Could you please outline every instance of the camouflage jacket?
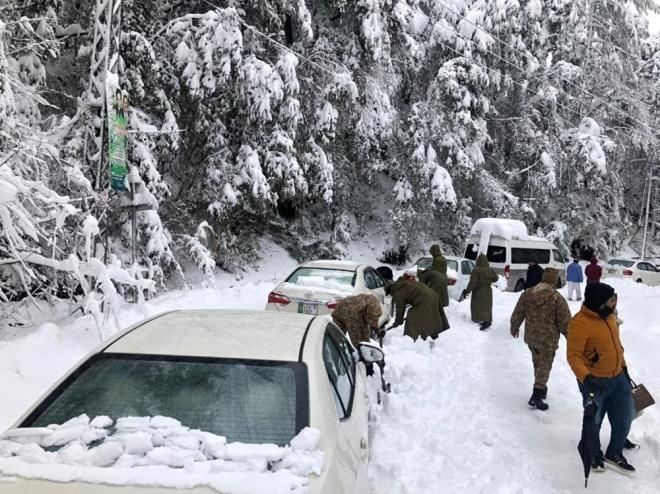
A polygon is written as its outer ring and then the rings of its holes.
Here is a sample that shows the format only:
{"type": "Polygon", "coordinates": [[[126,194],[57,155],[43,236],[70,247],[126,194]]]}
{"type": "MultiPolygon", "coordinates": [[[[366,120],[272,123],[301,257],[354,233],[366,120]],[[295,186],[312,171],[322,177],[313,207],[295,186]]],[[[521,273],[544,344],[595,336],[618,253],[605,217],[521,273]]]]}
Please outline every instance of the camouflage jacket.
{"type": "Polygon", "coordinates": [[[353,345],[356,346],[362,341],[369,341],[371,336],[371,330],[378,328],[379,319],[382,314],[382,308],[377,298],[370,294],[360,294],[342,299],[332,314],[333,321],[344,331],[348,333],[349,337],[353,345]]]}
{"type": "Polygon", "coordinates": [[[556,348],[560,333],[566,336],[568,325],[572,316],[565,298],[552,287],[546,283],[541,283],[522,293],[517,303],[510,320],[512,333],[518,330],[525,320],[525,329],[524,340],[530,347],[556,348]]]}

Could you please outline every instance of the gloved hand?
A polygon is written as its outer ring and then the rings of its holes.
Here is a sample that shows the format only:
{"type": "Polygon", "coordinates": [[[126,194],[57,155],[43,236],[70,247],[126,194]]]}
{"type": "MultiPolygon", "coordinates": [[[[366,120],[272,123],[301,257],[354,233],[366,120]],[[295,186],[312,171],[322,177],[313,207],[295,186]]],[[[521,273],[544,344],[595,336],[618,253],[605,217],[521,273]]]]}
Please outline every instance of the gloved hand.
{"type": "Polygon", "coordinates": [[[386,330],[385,329],[381,329],[377,331],[376,332],[376,336],[379,338],[383,338],[385,336],[386,332],[386,330]]]}
{"type": "Polygon", "coordinates": [[[466,290],[463,290],[460,296],[458,301],[461,302],[466,299],[467,295],[466,290]]]}
{"type": "Polygon", "coordinates": [[[519,336],[519,329],[517,329],[511,328],[510,331],[511,335],[515,338],[518,338],[519,336]]]}
{"type": "Polygon", "coordinates": [[[390,328],[391,329],[395,328],[403,324],[403,321],[394,321],[394,322],[390,328]]]}
{"type": "Polygon", "coordinates": [[[606,390],[606,386],[602,379],[593,376],[590,374],[584,378],[583,384],[586,389],[589,393],[593,393],[595,394],[600,392],[604,392],[606,390]]]}

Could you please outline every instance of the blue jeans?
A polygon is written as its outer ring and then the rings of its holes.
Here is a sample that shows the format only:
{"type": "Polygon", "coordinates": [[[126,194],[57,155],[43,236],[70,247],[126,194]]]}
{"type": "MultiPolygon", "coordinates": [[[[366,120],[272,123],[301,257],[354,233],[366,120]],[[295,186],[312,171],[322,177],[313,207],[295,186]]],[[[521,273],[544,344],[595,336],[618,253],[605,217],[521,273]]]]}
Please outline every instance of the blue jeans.
{"type": "MultiPolygon", "coordinates": [[[[609,456],[622,455],[624,444],[630,430],[631,424],[635,413],[635,409],[632,397],[632,386],[623,371],[618,376],[611,378],[597,378],[605,384],[605,391],[597,392],[594,397],[598,407],[598,412],[595,418],[599,432],[606,411],[611,425],[611,435],[609,444],[605,454],[609,456]]],[[[583,405],[585,405],[589,395],[583,384],[578,382],[579,389],[583,397],[583,405]]],[[[598,438],[597,445],[600,451],[600,438],[598,438]]]]}

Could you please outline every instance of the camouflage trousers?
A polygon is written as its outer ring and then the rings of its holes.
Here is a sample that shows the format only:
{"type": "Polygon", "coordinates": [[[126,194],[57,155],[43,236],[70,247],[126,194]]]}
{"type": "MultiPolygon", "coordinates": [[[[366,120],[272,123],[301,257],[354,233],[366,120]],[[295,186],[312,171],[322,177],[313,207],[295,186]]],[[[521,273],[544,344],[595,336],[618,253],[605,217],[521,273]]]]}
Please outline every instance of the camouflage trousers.
{"type": "Polygon", "coordinates": [[[556,348],[550,347],[534,347],[530,345],[529,348],[531,352],[534,370],[534,388],[546,389],[553,363],[556,350],[556,348]]]}

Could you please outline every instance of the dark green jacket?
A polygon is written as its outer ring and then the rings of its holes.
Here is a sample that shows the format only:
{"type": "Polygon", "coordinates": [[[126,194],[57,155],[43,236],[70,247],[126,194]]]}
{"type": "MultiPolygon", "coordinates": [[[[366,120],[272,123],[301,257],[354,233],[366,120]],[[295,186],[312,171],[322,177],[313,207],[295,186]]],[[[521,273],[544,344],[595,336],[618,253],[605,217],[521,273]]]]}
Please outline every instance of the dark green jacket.
{"type": "Polygon", "coordinates": [[[472,293],[471,304],[471,316],[473,321],[478,322],[492,321],[492,290],[491,285],[498,280],[498,275],[489,265],[487,258],[484,254],[480,254],[477,259],[476,268],[472,271],[468,285],[466,289],[466,295],[472,293]]]}
{"type": "Polygon", "coordinates": [[[396,312],[394,326],[399,325],[403,323],[406,307],[410,305],[406,318],[404,329],[404,334],[409,336],[415,340],[420,337],[424,339],[430,336],[435,337],[444,328],[439,311],[439,299],[436,293],[421,282],[399,279],[391,287],[392,302],[395,306],[396,312]]]}

